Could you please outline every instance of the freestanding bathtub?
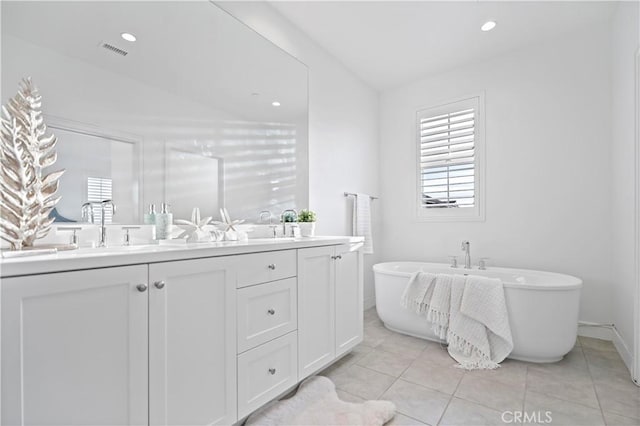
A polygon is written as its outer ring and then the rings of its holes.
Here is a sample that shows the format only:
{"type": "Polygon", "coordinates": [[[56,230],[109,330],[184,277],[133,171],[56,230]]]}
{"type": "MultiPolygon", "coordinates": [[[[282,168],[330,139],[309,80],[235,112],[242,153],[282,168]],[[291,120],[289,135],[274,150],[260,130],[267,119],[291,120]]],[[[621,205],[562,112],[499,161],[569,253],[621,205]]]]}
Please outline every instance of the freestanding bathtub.
{"type": "Polygon", "coordinates": [[[477,275],[501,279],[504,285],[506,301],[514,346],[509,358],[539,363],[560,361],[574,346],[577,334],[580,296],[582,285],[582,281],[576,277],[555,273],[519,269],[497,268],[487,268],[487,270],[452,268],[445,264],[408,262],[388,262],[374,265],[376,308],[380,318],[388,329],[401,333],[434,341],[440,342],[426,318],[404,309],[400,303],[401,297],[412,273],[419,271],[434,273],[477,275]]]}

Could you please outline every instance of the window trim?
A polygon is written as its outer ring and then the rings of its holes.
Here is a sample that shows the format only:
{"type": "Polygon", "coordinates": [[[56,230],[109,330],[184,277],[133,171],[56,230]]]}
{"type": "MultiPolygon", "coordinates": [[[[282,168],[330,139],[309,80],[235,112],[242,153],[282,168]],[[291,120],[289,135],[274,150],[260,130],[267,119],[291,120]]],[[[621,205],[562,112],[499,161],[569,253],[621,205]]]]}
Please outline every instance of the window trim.
{"type": "Polygon", "coordinates": [[[414,198],[416,217],[417,221],[424,222],[443,222],[458,221],[462,222],[481,221],[485,220],[485,109],[485,97],[484,92],[474,94],[441,102],[425,107],[418,108],[415,115],[414,130],[415,134],[414,141],[415,145],[414,149],[415,179],[414,198]],[[474,190],[475,204],[473,208],[456,209],[450,208],[436,208],[428,209],[422,207],[421,162],[420,119],[424,114],[435,115],[442,113],[451,112],[451,105],[462,103],[474,103],[477,110],[474,139],[475,151],[475,186],[474,190]]]}

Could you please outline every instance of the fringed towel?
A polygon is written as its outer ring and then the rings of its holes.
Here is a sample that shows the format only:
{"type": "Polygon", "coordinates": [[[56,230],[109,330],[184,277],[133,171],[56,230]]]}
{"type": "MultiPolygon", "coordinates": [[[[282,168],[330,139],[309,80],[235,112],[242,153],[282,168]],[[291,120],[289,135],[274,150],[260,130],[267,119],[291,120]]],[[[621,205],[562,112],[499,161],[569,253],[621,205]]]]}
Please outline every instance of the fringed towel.
{"type": "Polygon", "coordinates": [[[416,272],[411,278],[403,294],[401,302],[403,307],[418,314],[426,314],[427,320],[432,323],[434,332],[442,339],[447,341],[449,354],[458,362],[460,368],[471,369],[494,369],[499,367],[498,363],[503,361],[513,348],[512,338],[509,325],[503,286],[501,280],[475,276],[467,276],[416,272]]]}
{"type": "Polygon", "coordinates": [[[475,276],[455,276],[451,296],[451,308],[450,325],[447,336],[449,354],[458,362],[461,368],[470,369],[496,369],[514,348],[508,319],[508,315],[502,282],[498,279],[475,276]]]}

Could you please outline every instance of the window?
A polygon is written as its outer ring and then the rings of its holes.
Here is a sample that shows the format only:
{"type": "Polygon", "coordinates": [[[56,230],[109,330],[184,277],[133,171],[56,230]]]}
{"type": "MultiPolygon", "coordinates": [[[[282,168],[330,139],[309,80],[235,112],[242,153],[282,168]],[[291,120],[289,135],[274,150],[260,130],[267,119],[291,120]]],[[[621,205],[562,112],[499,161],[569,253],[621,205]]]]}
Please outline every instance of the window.
{"type": "MultiPolygon", "coordinates": [[[[104,200],[112,200],[112,178],[87,177],[87,198],[88,202],[99,203],[104,200]]],[[[98,204],[94,204],[92,208],[95,222],[98,223],[101,221],[101,208],[98,204]]],[[[113,212],[109,205],[105,210],[105,223],[112,223],[113,212]]]]}
{"type": "Polygon", "coordinates": [[[418,217],[427,220],[483,220],[481,177],[483,155],[481,97],[478,96],[436,107],[417,111],[418,177],[417,193],[418,217]]]}

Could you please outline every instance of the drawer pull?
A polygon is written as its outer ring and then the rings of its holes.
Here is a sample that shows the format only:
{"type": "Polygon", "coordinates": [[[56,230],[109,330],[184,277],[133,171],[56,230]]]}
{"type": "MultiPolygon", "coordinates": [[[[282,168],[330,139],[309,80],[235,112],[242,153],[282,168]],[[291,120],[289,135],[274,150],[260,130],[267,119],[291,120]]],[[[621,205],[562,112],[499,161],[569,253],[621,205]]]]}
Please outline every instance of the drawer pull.
{"type": "Polygon", "coordinates": [[[276,269],[276,265],[274,264],[269,264],[268,267],[270,270],[274,270],[276,269]]]}
{"type": "Polygon", "coordinates": [[[331,259],[335,260],[342,259],[342,256],[340,255],[336,255],[338,256],[331,256],[331,259]]]}
{"type": "Polygon", "coordinates": [[[275,310],[274,309],[270,309],[266,312],[270,315],[274,315],[275,314],[275,310]]]}
{"type": "Polygon", "coordinates": [[[147,285],[143,283],[136,285],[136,289],[140,292],[145,292],[147,289],[147,285]]]}
{"type": "Polygon", "coordinates": [[[268,372],[272,375],[275,375],[276,371],[276,369],[274,368],[269,368],[268,372]]]}
{"type": "Polygon", "coordinates": [[[154,286],[158,289],[163,289],[165,286],[165,282],[163,281],[156,281],[155,283],[154,281],[154,286]]]}

